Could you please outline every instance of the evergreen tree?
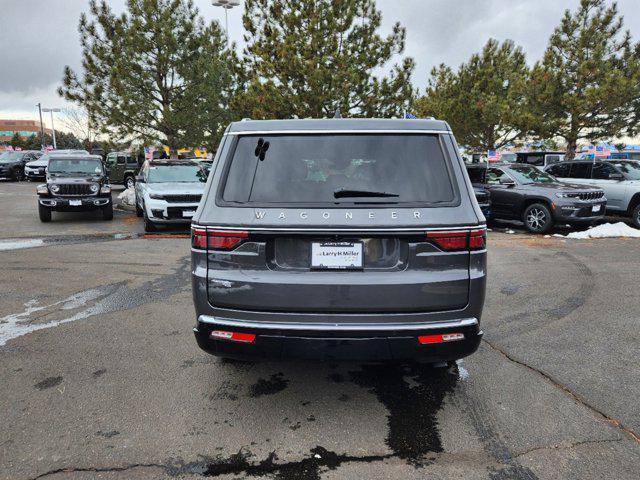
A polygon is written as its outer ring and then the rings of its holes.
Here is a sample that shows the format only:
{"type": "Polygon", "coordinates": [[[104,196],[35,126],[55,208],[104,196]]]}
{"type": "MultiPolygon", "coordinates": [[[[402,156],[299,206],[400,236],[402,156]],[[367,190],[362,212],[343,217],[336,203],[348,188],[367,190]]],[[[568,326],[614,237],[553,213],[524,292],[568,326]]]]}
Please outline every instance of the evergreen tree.
{"type": "Polygon", "coordinates": [[[88,112],[88,121],[101,132],[117,139],[140,139],[146,141],[162,141],[173,149],[204,144],[214,145],[221,128],[227,121],[225,92],[229,90],[230,72],[224,38],[218,23],[205,24],[191,0],[127,0],[125,13],[118,16],[113,13],[106,0],[90,0],[90,16],[81,15],[79,27],[83,58],[81,75],[66,67],[62,86],[58,92],[68,100],[78,103],[88,112]]]}
{"type": "Polygon", "coordinates": [[[442,65],[432,70],[425,96],[421,97],[417,103],[417,111],[422,116],[433,116],[449,123],[459,143],[470,149],[485,151],[502,147],[522,137],[526,129],[527,117],[524,110],[524,92],[528,71],[523,51],[509,40],[501,44],[491,38],[480,53],[475,54],[455,72],[450,67],[442,65]]]}
{"type": "Polygon", "coordinates": [[[629,32],[623,30],[623,19],[619,14],[615,3],[607,7],[605,0],[581,0],[579,9],[574,14],[567,10],[560,24],[551,36],[543,59],[533,66],[529,88],[529,111],[535,123],[531,132],[540,137],[557,136],[566,140],[567,158],[574,158],[578,141],[586,139],[591,142],[623,134],[634,135],[637,130],[637,121],[634,116],[634,105],[640,105],[640,49],[633,46],[629,32]]]}
{"type": "Polygon", "coordinates": [[[406,58],[399,64],[392,65],[389,75],[375,76],[378,71],[404,50],[405,29],[395,23],[392,33],[384,39],[378,32],[381,22],[381,14],[376,8],[375,0],[246,0],[243,19],[246,47],[241,69],[246,73],[240,94],[235,98],[234,107],[240,114],[254,118],[331,117],[338,110],[345,116],[387,117],[400,115],[409,105],[414,94],[410,79],[414,65],[412,58],[406,58]]]}

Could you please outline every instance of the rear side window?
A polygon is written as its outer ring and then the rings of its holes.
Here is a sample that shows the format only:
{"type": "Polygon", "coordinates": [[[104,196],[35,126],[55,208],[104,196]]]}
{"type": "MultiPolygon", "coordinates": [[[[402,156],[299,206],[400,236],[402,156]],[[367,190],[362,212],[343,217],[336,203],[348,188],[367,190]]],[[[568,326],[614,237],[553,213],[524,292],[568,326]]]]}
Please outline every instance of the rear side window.
{"type": "Polygon", "coordinates": [[[571,165],[570,178],[587,179],[591,179],[591,169],[592,163],[575,163],[571,165]]]}
{"type": "Polygon", "coordinates": [[[604,163],[597,163],[593,165],[592,174],[592,179],[609,179],[610,175],[618,173],[612,165],[604,163]]]}
{"type": "Polygon", "coordinates": [[[556,177],[563,178],[569,177],[571,166],[571,164],[567,163],[559,163],[547,169],[547,172],[556,177]]]}
{"type": "Polygon", "coordinates": [[[439,139],[434,135],[352,134],[316,135],[243,136],[239,138],[227,173],[222,195],[223,201],[244,204],[299,204],[392,203],[446,204],[454,201],[456,197],[439,139]]]}

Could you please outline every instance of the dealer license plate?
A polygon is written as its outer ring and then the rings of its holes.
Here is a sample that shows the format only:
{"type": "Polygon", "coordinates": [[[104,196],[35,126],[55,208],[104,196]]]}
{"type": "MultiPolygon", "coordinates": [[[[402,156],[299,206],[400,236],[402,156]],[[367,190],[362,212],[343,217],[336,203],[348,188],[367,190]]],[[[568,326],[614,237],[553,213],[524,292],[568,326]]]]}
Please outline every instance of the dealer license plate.
{"type": "Polygon", "coordinates": [[[69,200],[69,205],[72,206],[80,206],[82,205],[82,201],[80,200],[69,200]]]}
{"type": "Polygon", "coordinates": [[[363,268],[363,244],[359,242],[313,242],[311,252],[311,267],[314,269],[334,269],[351,270],[363,268]]]}
{"type": "Polygon", "coordinates": [[[193,217],[195,212],[193,211],[183,211],[182,214],[183,217],[187,218],[191,218],[193,217]]]}
{"type": "Polygon", "coordinates": [[[593,206],[592,207],[592,212],[595,213],[600,211],[601,209],[601,205],[595,205],[593,206]]]}

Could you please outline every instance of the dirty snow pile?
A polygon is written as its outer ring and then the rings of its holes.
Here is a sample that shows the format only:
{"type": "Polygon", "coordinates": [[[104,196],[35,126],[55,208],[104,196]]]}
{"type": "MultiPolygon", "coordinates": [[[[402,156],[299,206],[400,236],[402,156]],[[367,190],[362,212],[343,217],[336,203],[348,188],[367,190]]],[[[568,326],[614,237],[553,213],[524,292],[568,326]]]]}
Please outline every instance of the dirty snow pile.
{"type": "Polygon", "coordinates": [[[135,205],[135,192],[134,188],[128,188],[118,195],[118,198],[123,204],[132,206],[135,205]]]}
{"type": "Polygon", "coordinates": [[[593,227],[585,231],[573,232],[569,233],[565,238],[561,235],[555,235],[564,238],[578,239],[601,238],[627,237],[640,238],[640,230],[633,228],[622,222],[616,223],[607,223],[593,227]]]}

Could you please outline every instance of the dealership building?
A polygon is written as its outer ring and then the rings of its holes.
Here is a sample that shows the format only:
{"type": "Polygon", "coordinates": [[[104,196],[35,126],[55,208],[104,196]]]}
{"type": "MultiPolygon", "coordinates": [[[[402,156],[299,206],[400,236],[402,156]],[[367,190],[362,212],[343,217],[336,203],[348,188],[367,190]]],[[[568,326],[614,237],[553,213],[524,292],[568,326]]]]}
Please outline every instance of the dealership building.
{"type": "MultiPolygon", "coordinates": [[[[39,122],[32,120],[22,120],[0,119],[0,142],[9,142],[16,132],[22,137],[26,138],[33,135],[40,135],[40,126],[39,122]]],[[[52,133],[51,129],[45,128],[46,133],[50,134],[52,133]]]]}

